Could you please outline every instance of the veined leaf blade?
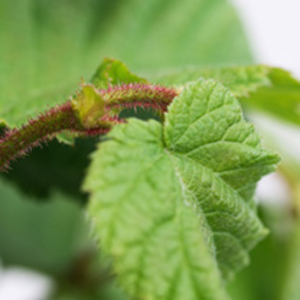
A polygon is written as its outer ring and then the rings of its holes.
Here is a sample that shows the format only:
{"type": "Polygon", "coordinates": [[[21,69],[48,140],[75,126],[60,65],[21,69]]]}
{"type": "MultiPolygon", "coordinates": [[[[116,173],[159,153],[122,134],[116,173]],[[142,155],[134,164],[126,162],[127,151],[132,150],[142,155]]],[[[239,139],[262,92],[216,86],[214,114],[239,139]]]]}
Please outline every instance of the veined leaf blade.
{"type": "Polygon", "coordinates": [[[93,221],[95,236],[100,239],[101,247],[113,257],[116,271],[120,276],[120,281],[131,295],[145,299],[228,299],[222,282],[248,263],[248,252],[268,233],[256,215],[251,197],[255,184],[261,176],[271,171],[278,160],[277,156],[262,149],[253,128],[243,120],[238,102],[227,89],[215,82],[201,80],[187,86],[183,92],[175,99],[168,112],[164,126],[155,121],[144,122],[132,119],[126,124],[115,127],[109,135],[110,139],[95,152],[84,189],[92,193],[88,211],[93,221]],[[214,124],[219,119],[232,120],[224,125],[233,129],[227,137],[231,139],[230,148],[219,144],[220,153],[214,152],[212,157],[196,151],[193,156],[188,156],[188,150],[196,148],[203,141],[209,144],[209,139],[216,134],[218,129],[214,124]],[[219,162],[227,150],[228,154],[224,159],[225,171],[231,166],[234,170],[236,161],[246,163],[253,172],[240,174],[251,182],[250,193],[240,193],[239,188],[233,185],[234,178],[220,175],[215,160],[219,162]],[[205,116],[210,116],[210,112],[215,109],[220,113],[208,123],[190,130],[196,124],[205,116]],[[186,133],[189,138],[178,141],[186,133]],[[235,159],[229,160],[231,154],[235,159]],[[240,124],[236,128],[233,124],[240,124]]]}

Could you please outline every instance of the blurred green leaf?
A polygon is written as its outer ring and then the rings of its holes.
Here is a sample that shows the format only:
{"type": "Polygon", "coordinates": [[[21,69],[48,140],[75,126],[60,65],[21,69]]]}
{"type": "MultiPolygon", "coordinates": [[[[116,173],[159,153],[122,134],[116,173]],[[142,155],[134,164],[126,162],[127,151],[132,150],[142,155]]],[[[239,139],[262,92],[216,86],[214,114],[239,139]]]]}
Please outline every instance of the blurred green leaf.
{"type": "Polygon", "coordinates": [[[278,68],[274,68],[262,65],[252,66],[231,67],[211,68],[191,68],[169,72],[164,74],[152,75],[153,79],[161,83],[172,85],[173,84],[181,85],[189,81],[192,81],[202,77],[207,79],[212,78],[227,86],[242,103],[246,109],[256,110],[271,114],[282,120],[300,125],[300,82],[296,79],[288,72],[278,68]]]}
{"type": "Polygon", "coordinates": [[[155,76],[154,74],[152,79],[160,83],[168,85],[182,85],[187,82],[196,80],[200,78],[214,79],[226,86],[234,93],[236,97],[248,97],[251,92],[256,92],[258,88],[265,86],[271,86],[271,81],[268,76],[272,68],[262,65],[251,65],[247,66],[237,66],[221,67],[211,68],[189,67],[179,70],[169,71],[165,73],[159,73],[155,76]]]}
{"type": "Polygon", "coordinates": [[[96,65],[106,56],[115,57],[124,61],[135,69],[155,69],[182,66],[189,63],[196,64],[245,63],[250,61],[249,50],[234,10],[225,0],[189,0],[185,1],[175,0],[129,0],[52,0],[24,0],[20,1],[2,0],[0,4],[0,88],[1,92],[0,105],[0,119],[3,125],[19,126],[31,117],[51,106],[65,101],[68,96],[76,90],[82,76],[89,79],[96,65]]]}
{"type": "Polygon", "coordinates": [[[270,86],[263,86],[258,88],[256,92],[251,94],[249,98],[243,98],[242,102],[245,106],[245,108],[248,108],[261,111],[265,113],[269,113],[276,117],[285,121],[300,125],[300,82],[292,77],[290,73],[284,70],[277,68],[270,68],[268,74],[268,78],[270,81],[270,86]]]}

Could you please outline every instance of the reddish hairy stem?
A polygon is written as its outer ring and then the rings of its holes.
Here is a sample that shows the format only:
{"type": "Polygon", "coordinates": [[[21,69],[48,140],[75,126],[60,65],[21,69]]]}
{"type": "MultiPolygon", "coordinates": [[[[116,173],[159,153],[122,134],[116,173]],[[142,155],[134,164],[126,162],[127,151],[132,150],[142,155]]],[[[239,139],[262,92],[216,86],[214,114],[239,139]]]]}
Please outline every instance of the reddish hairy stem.
{"type": "Polygon", "coordinates": [[[178,93],[174,88],[169,88],[146,84],[129,84],[119,86],[111,87],[106,90],[101,90],[97,91],[105,103],[104,111],[106,112],[99,120],[94,123],[98,125],[92,128],[85,127],[78,116],[78,111],[75,111],[74,107],[70,101],[55,107],[40,115],[36,118],[31,120],[20,128],[15,128],[6,132],[0,141],[0,171],[4,171],[8,169],[11,161],[26,154],[33,148],[39,146],[43,142],[49,141],[57,134],[63,131],[69,131],[77,133],[84,136],[105,134],[110,130],[112,125],[122,122],[117,115],[125,108],[133,108],[140,107],[145,109],[152,108],[162,113],[166,111],[167,107],[178,93]]]}
{"type": "Polygon", "coordinates": [[[121,110],[125,108],[133,108],[140,107],[145,109],[150,108],[160,112],[165,112],[167,109],[167,107],[178,94],[178,91],[175,89],[156,85],[144,84],[123,84],[125,85],[111,87],[106,90],[101,90],[99,91],[103,98],[107,102],[106,107],[107,111],[114,109],[121,110]]]}
{"type": "Polygon", "coordinates": [[[106,133],[110,128],[100,128],[87,130],[83,128],[76,116],[70,101],[69,101],[59,106],[57,106],[40,115],[36,118],[31,120],[20,128],[15,128],[6,132],[0,142],[0,170],[3,171],[7,170],[11,161],[26,154],[33,148],[41,145],[41,142],[45,142],[50,140],[55,137],[56,134],[66,130],[74,132],[82,133],[86,135],[92,134],[106,133]]]}

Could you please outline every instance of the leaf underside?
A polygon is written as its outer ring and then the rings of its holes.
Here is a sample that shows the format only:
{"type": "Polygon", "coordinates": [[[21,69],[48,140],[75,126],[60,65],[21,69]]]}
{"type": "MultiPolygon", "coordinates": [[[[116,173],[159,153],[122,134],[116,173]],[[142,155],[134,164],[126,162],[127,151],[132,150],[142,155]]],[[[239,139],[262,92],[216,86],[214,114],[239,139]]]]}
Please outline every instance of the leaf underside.
{"type": "Polygon", "coordinates": [[[223,286],[225,281],[248,263],[248,252],[266,235],[267,231],[257,217],[252,198],[256,182],[264,175],[272,171],[278,160],[277,156],[261,148],[260,141],[252,126],[243,119],[238,102],[227,89],[213,81],[200,80],[194,83],[190,83],[174,101],[170,107],[163,125],[155,121],[144,122],[132,119],[126,124],[115,127],[109,135],[110,139],[102,145],[93,155],[93,160],[84,188],[91,193],[88,211],[93,221],[95,236],[100,239],[103,250],[111,254],[114,260],[115,270],[119,275],[120,281],[130,295],[143,299],[186,300],[198,299],[217,300],[228,299],[223,286]]]}

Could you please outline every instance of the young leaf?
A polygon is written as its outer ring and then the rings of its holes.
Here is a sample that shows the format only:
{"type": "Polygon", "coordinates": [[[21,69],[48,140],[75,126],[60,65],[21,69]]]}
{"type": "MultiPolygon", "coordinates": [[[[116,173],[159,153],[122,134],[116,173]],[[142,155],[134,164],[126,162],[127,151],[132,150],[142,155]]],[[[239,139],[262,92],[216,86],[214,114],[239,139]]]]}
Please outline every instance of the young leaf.
{"type": "Polygon", "coordinates": [[[131,72],[124,63],[118,60],[110,58],[105,58],[102,62],[93,76],[90,82],[95,85],[101,89],[106,89],[114,85],[134,83],[150,83],[145,79],[140,77],[131,72]]]}
{"type": "MultiPolygon", "coordinates": [[[[112,86],[127,83],[149,83],[146,79],[139,77],[131,72],[130,71],[125,64],[118,60],[110,58],[104,58],[102,62],[90,80],[91,85],[88,84],[82,85],[82,89],[80,94],[78,94],[75,100],[73,98],[73,104],[79,113],[79,117],[83,122],[84,125],[94,125],[93,123],[96,117],[101,117],[104,113],[103,102],[97,94],[93,86],[95,86],[99,89],[106,89],[112,86]]],[[[58,140],[67,144],[74,145],[74,138],[75,134],[63,132],[57,135],[58,140]]]]}
{"type": "Polygon", "coordinates": [[[212,78],[222,83],[229,88],[242,103],[247,108],[258,110],[272,114],[280,119],[300,125],[300,82],[292,77],[290,73],[279,68],[274,68],[262,65],[257,66],[235,67],[231,67],[204,69],[197,69],[193,68],[175,72],[169,74],[161,75],[155,79],[159,82],[166,84],[176,84],[180,85],[190,81],[198,79],[200,77],[207,78],[212,78]]]}
{"type": "Polygon", "coordinates": [[[144,122],[132,119],[126,124],[116,126],[109,135],[110,139],[102,144],[98,151],[94,153],[92,163],[84,187],[91,195],[88,211],[93,221],[95,236],[100,239],[103,250],[111,254],[114,259],[115,270],[120,276],[120,280],[130,295],[144,299],[183,299],[194,300],[198,299],[217,300],[228,299],[222,282],[248,263],[248,252],[268,233],[256,215],[252,200],[255,185],[262,175],[271,172],[278,161],[278,156],[262,149],[259,139],[251,125],[244,121],[238,102],[227,89],[213,81],[200,80],[189,84],[170,106],[164,125],[154,121],[144,122]]]}

